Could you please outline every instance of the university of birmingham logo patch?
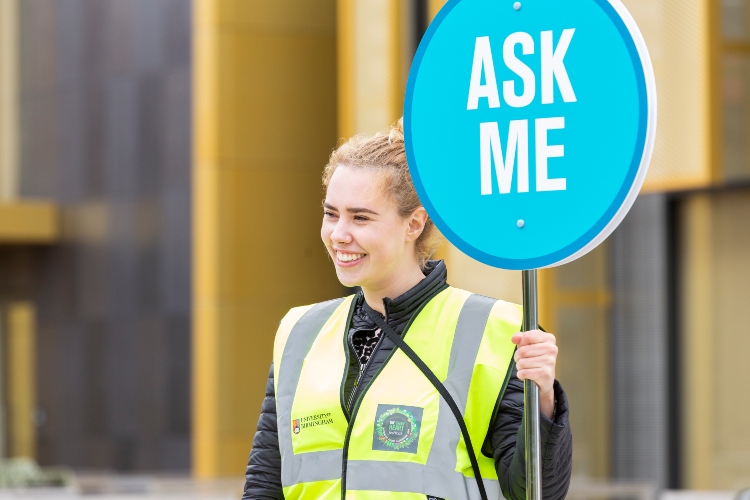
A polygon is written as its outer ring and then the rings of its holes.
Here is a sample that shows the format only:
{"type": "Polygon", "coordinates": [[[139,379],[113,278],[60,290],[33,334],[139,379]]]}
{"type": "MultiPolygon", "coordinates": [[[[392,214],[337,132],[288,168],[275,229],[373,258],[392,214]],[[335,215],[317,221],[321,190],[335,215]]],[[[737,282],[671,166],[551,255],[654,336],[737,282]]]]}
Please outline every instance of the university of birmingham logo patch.
{"type": "Polygon", "coordinates": [[[334,419],[330,411],[301,417],[300,419],[292,419],[292,430],[294,434],[299,434],[302,428],[308,428],[333,424],[334,419]]]}

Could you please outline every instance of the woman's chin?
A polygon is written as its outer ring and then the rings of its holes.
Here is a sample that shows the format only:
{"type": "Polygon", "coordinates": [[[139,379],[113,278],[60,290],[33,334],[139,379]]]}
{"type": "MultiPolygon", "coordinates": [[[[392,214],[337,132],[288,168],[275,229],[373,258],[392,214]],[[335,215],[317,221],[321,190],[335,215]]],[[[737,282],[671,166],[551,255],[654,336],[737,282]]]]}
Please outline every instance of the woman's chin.
{"type": "Polygon", "coordinates": [[[339,268],[338,265],[336,269],[338,279],[343,286],[353,288],[351,287],[361,286],[363,280],[361,274],[358,269],[339,268]]]}

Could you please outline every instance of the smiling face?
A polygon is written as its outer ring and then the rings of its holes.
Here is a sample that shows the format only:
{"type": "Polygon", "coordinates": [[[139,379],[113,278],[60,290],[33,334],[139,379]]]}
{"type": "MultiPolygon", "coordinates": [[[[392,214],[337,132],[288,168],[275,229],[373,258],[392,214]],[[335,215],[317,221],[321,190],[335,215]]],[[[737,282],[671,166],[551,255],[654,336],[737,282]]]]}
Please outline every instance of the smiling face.
{"type": "Polygon", "coordinates": [[[359,286],[366,290],[383,292],[385,296],[402,293],[410,287],[400,290],[407,283],[411,283],[417,275],[422,276],[415,250],[415,242],[423,230],[427,215],[421,207],[405,218],[400,216],[393,198],[382,193],[380,172],[374,169],[339,166],[334,172],[329,182],[324,205],[324,215],[321,230],[321,237],[334,263],[339,280],[346,286],[359,286]]]}

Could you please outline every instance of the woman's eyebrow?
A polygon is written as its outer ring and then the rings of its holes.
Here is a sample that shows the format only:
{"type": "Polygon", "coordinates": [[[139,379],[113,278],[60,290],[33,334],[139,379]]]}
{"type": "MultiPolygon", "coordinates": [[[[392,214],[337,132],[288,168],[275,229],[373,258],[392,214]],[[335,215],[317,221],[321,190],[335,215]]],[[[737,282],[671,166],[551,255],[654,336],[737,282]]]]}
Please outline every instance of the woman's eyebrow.
{"type": "Polygon", "coordinates": [[[362,207],[352,207],[354,208],[349,208],[348,207],[347,212],[354,214],[361,213],[367,213],[375,215],[379,215],[378,213],[372,210],[362,207]]]}
{"type": "MultiPolygon", "coordinates": [[[[375,215],[380,215],[374,211],[367,208],[361,207],[353,207],[346,210],[346,211],[353,214],[360,213],[367,213],[375,215]]],[[[339,211],[335,207],[327,203],[324,203],[323,207],[332,210],[339,211]]]]}

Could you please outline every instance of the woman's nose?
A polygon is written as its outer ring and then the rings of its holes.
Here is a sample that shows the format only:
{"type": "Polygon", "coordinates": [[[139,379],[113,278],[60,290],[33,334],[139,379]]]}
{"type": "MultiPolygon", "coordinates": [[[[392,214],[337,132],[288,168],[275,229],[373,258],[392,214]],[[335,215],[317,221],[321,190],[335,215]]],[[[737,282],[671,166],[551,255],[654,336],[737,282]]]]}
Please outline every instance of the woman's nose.
{"type": "Polygon", "coordinates": [[[345,224],[340,221],[337,222],[331,235],[331,240],[336,243],[351,243],[352,239],[351,235],[347,229],[345,224]]]}

